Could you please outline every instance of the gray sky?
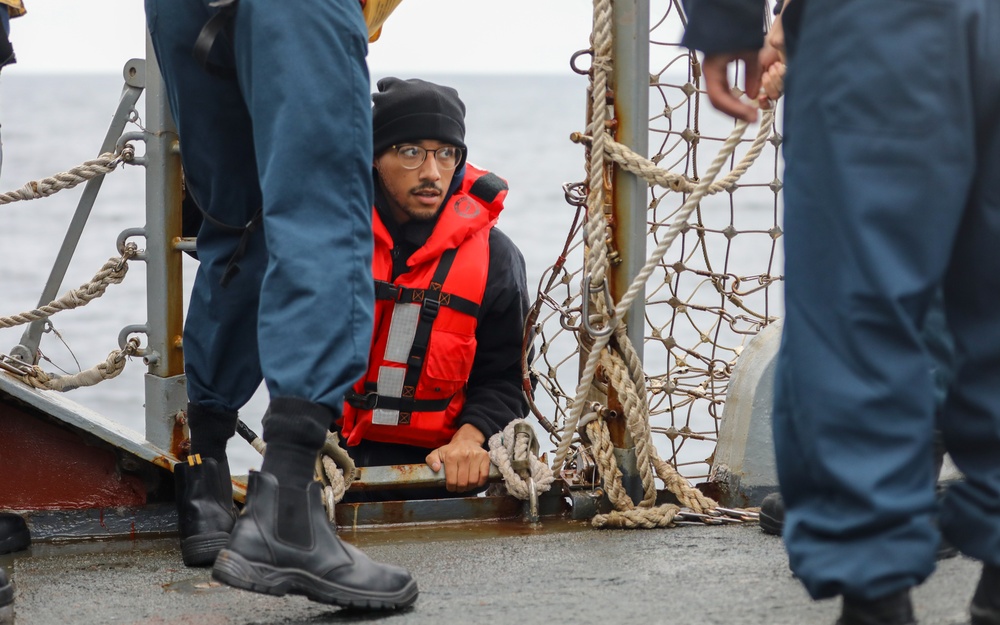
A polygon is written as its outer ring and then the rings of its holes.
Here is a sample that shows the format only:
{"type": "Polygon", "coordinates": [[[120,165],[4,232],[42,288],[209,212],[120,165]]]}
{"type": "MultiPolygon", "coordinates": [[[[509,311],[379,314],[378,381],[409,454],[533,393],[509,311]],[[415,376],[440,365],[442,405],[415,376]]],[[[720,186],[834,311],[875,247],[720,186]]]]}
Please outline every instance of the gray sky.
{"type": "MultiPolygon", "coordinates": [[[[588,46],[593,4],[588,0],[404,0],[385,26],[381,39],[370,47],[369,66],[374,75],[396,72],[444,73],[567,73],[569,55],[588,46]]],[[[27,15],[13,21],[11,36],[19,61],[9,72],[118,72],[129,58],[145,56],[143,0],[26,0],[27,15]]]]}

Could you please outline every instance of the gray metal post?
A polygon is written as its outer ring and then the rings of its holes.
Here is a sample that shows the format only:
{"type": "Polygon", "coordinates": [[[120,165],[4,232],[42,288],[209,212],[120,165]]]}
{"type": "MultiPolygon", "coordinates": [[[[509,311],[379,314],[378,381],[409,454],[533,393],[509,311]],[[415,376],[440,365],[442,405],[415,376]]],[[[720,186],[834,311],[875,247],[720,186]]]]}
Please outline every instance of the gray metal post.
{"type": "MultiPolygon", "coordinates": [[[[648,151],[649,95],[649,0],[615,0],[613,10],[614,69],[610,85],[613,91],[617,141],[644,157],[648,151]]],[[[613,182],[613,234],[619,262],[610,267],[609,285],[614,301],[619,301],[646,261],[646,234],[648,195],[648,183],[635,175],[615,166],[613,182]]],[[[623,486],[637,504],[643,498],[643,489],[637,466],[634,444],[622,420],[609,425],[616,447],[616,460],[623,474],[623,486]]],[[[643,341],[645,329],[644,298],[638,296],[626,315],[627,334],[641,361],[643,355],[643,341]]],[[[608,405],[623,414],[617,398],[613,398],[608,405]]]]}
{"type": "Polygon", "coordinates": [[[172,447],[176,442],[176,415],[186,407],[186,396],[182,346],[183,306],[182,257],[174,245],[181,237],[181,171],[177,135],[153,48],[147,33],[147,61],[145,65],[146,103],[146,201],[147,329],[148,346],[145,352],[145,360],[148,366],[145,383],[146,440],[166,450],[176,451],[172,447]]]}
{"type": "MultiPolygon", "coordinates": [[[[649,0],[616,0],[613,7],[614,69],[612,80],[615,112],[617,141],[628,146],[637,153],[646,157],[648,150],[649,99],[649,0]]],[[[611,268],[611,288],[615,302],[621,298],[646,261],[647,210],[649,199],[648,184],[641,178],[616,166],[614,172],[614,230],[616,247],[620,254],[620,263],[611,268]]],[[[635,301],[627,314],[628,336],[641,359],[643,355],[644,317],[644,298],[639,297],[635,301]]]]}

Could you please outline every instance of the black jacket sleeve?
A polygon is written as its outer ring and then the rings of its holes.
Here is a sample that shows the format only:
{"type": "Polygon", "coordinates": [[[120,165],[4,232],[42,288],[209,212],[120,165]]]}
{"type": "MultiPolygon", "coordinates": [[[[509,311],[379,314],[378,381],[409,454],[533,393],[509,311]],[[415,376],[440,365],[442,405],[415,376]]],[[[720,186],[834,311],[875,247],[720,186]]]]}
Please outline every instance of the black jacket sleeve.
{"type": "Polygon", "coordinates": [[[765,2],[761,0],[684,0],[688,23],[682,42],[683,46],[701,51],[706,54],[725,53],[760,49],[763,44],[765,2]]]}
{"type": "Polygon", "coordinates": [[[476,332],[477,348],[467,388],[466,402],[457,422],[458,426],[472,424],[488,438],[501,430],[513,420],[525,417],[528,412],[527,402],[522,392],[521,377],[521,354],[525,320],[530,306],[529,302],[524,258],[512,241],[496,227],[490,233],[490,256],[487,281],[476,332]]]}

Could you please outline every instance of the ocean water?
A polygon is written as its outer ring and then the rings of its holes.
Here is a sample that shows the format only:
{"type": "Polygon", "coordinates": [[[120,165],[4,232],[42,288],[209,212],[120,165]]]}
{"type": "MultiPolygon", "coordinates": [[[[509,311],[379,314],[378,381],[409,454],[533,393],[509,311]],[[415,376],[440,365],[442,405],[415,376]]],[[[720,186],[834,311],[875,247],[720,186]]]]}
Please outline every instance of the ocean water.
{"type": "MultiPolygon", "coordinates": [[[[556,76],[421,76],[456,88],[467,105],[467,140],[471,161],[508,179],[510,191],[499,226],[520,247],[527,261],[529,288],[534,291],[542,275],[558,256],[576,210],[564,201],[562,184],[584,179],[584,150],[569,140],[570,133],[585,130],[587,77],[570,73],[556,76]]],[[[115,75],[19,75],[15,69],[4,72],[0,88],[3,159],[0,190],[7,191],[82,163],[97,154],[119,99],[123,81],[115,75]]],[[[45,199],[0,206],[0,315],[11,315],[35,307],[82,190],[83,185],[45,199]]],[[[117,335],[123,326],[146,322],[143,263],[133,261],[124,284],[110,287],[106,295],[82,309],[64,312],[51,318],[55,331],[45,335],[41,348],[48,361],[42,363],[46,370],[72,372],[95,365],[117,346],[117,335]]],[[[115,241],[121,230],[144,225],[144,170],[130,166],[108,174],[60,293],[87,282],[109,257],[116,256],[115,241]]],[[[91,388],[72,390],[70,398],[133,429],[143,431],[143,363],[134,359],[120,377],[91,388]]],[[[235,472],[259,467],[260,457],[238,436],[230,444],[230,458],[235,472]]],[[[243,420],[257,432],[268,398],[261,390],[241,413],[243,420]]],[[[7,353],[18,342],[23,328],[0,330],[0,352],[7,353]]],[[[185,258],[184,281],[190,289],[196,262],[185,258]]],[[[765,226],[770,218],[766,198],[755,208],[765,226]]],[[[760,250],[747,250],[746,255],[759,255],[760,250]]],[[[726,122],[716,121],[724,134],[726,122]]]]}

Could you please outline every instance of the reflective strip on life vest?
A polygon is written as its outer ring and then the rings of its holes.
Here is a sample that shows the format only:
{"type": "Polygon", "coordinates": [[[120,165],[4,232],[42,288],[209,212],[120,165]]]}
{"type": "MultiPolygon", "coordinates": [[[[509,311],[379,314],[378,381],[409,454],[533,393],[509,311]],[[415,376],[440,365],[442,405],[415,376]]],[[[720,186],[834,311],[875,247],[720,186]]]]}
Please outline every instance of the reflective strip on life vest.
{"type": "MultiPolygon", "coordinates": [[[[394,307],[384,357],[384,361],[406,364],[410,354],[420,316],[421,304],[406,304],[396,303],[394,307]]],[[[380,389],[379,394],[383,394],[380,389]]]]}
{"type": "MultiPolygon", "coordinates": [[[[404,368],[390,367],[380,367],[377,385],[378,396],[401,398],[405,372],[404,368]]],[[[373,412],[372,419],[372,424],[394,426],[399,424],[400,411],[376,407],[373,412]]]]}

